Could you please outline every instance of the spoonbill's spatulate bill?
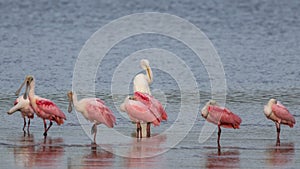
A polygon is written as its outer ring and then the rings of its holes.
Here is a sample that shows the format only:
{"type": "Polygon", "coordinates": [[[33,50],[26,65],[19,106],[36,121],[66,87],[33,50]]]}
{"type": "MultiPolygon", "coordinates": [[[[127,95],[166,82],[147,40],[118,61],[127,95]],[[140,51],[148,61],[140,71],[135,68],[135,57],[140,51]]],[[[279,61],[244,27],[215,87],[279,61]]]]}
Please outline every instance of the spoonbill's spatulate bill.
{"type": "Polygon", "coordinates": [[[292,128],[295,124],[296,123],[295,119],[292,114],[291,115],[287,108],[278,101],[275,99],[270,99],[267,105],[264,106],[264,113],[268,119],[274,121],[277,129],[277,144],[281,143],[280,142],[280,125],[282,124],[287,125],[292,128]]]}
{"type": "Polygon", "coordinates": [[[209,100],[203,108],[201,112],[202,117],[204,117],[207,121],[217,125],[218,127],[218,138],[217,142],[218,144],[218,148],[220,148],[220,143],[221,127],[228,128],[239,129],[239,127],[242,121],[240,117],[237,115],[231,112],[229,109],[218,106],[218,104],[213,100],[209,100]]]}

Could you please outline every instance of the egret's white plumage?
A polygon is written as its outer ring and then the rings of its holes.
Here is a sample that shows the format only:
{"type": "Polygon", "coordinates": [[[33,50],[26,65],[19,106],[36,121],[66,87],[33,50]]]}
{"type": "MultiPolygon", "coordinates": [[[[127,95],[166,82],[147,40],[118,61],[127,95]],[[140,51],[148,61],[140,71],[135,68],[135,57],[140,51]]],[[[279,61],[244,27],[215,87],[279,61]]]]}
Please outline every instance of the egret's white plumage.
{"type": "Polygon", "coordinates": [[[145,59],[143,59],[140,61],[140,65],[146,72],[146,74],[141,73],[135,76],[133,83],[134,87],[134,92],[138,91],[141,92],[146,93],[151,95],[150,87],[149,86],[153,81],[153,76],[151,68],[149,64],[149,61],[145,59]]]}
{"type": "MultiPolygon", "coordinates": [[[[151,68],[148,60],[146,59],[142,59],[140,62],[140,64],[141,68],[145,70],[146,74],[141,73],[135,76],[134,80],[133,81],[133,88],[134,92],[140,92],[145,93],[151,95],[150,85],[153,81],[153,76],[151,68]]],[[[141,124],[143,136],[141,137],[146,137],[147,132],[146,129],[146,124],[143,123],[141,124]]],[[[148,127],[150,128],[150,126],[148,123],[148,127]]]]}

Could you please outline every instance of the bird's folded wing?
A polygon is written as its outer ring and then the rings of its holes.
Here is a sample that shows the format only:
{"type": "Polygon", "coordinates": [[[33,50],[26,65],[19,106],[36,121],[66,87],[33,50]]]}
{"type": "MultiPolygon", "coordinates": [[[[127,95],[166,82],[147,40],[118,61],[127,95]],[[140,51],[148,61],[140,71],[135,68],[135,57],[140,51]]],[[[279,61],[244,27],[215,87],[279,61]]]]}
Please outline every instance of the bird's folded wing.
{"type": "Polygon", "coordinates": [[[47,99],[41,98],[39,98],[36,102],[36,103],[41,110],[48,114],[51,114],[61,118],[66,119],[65,115],[56,105],[56,104],[51,101],[47,99]]]}
{"type": "Polygon", "coordinates": [[[127,105],[126,103],[126,109],[128,114],[135,119],[145,122],[153,122],[155,126],[156,125],[159,125],[159,120],[158,122],[156,115],[155,117],[154,113],[149,110],[148,106],[138,101],[131,100],[127,105]]]}
{"type": "Polygon", "coordinates": [[[291,115],[286,107],[279,103],[280,104],[276,103],[278,104],[273,104],[272,106],[272,110],[277,117],[283,120],[290,121],[293,123],[295,123],[295,119],[294,119],[293,115],[291,115]]]}

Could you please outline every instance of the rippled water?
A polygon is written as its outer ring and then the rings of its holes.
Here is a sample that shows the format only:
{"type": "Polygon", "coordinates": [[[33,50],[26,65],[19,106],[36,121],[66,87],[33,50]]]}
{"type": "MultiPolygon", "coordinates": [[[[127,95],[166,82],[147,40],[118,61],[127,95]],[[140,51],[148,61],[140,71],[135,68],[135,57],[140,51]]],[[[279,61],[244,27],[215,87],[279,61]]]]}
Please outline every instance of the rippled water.
{"type": "MultiPolygon", "coordinates": [[[[282,127],[280,147],[276,146],[276,126],[263,115],[263,105],[272,97],[278,98],[295,115],[296,121],[299,121],[300,73],[299,69],[300,57],[299,39],[300,15],[300,1],[253,1],[249,2],[223,1],[166,1],[162,2],[134,1],[94,1],[89,2],[75,1],[46,1],[0,1],[0,105],[1,119],[0,132],[1,168],[96,168],[100,166],[104,168],[231,168],[297,168],[299,164],[299,127],[297,123],[294,128],[282,127]],[[221,153],[216,148],[216,132],[203,144],[197,142],[204,120],[199,114],[191,130],[182,142],[161,155],[144,159],[125,158],[112,153],[117,148],[125,145],[106,145],[100,143],[97,149],[91,147],[91,142],[80,126],[75,113],[67,114],[67,121],[61,126],[53,125],[46,140],[42,136],[42,120],[36,117],[32,120],[31,135],[24,137],[21,129],[23,121],[19,113],[9,116],[5,113],[12,105],[15,98],[14,93],[26,75],[31,73],[36,79],[36,94],[53,100],[63,111],[67,112],[67,101],[66,92],[72,88],[73,69],[78,55],[86,40],[97,30],[114,19],[138,12],[160,12],[173,14],[186,19],[201,29],[208,37],[216,48],[224,67],[227,85],[227,93],[226,106],[241,117],[243,121],[240,130],[223,129],[221,140],[221,153]]],[[[133,131],[133,126],[123,114],[118,112],[118,106],[125,96],[117,95],[113,98],[111,92],[111,79],[121,61],[135,51],[148,48],[160,48],[171,51],[182,59],[193,73],[198,84],[200,92],[199,110],[211,96],[209,79],[206,69],[196,55],[186,46],[178,41],[164,36],[147,34],[128,38],[115,45],[102,60],[96,76],[96,95],[107,103],[117,116],[116,130],[129,137],[133,131]]],[[[153,133],[158,134],[167,129],[176,121],[181,100],[180,90],[174,78],[159,69],[153,68],[154,81],[151,87],[154,94],[166,104],[169,120],[158,128],[153,128],[153,133]]],[[[132,138],[133,150],[128,152],[133,154],[160,151],[143,143],[138,143],[132,138]]],[[[165,142],[172,140],[168,135],[163,135],[152,143],[153,147],[167,149],[165,142]]],[[[196,100],[183,100],[183,102],[192,102],[196,100]]],[[[101,128],[98,135],[101,137],[101,128]]],[[[133,78],[134,74],[127,77],[133,78]]],[[[181,72],[175,69],[175,73],[181,72]]]]}

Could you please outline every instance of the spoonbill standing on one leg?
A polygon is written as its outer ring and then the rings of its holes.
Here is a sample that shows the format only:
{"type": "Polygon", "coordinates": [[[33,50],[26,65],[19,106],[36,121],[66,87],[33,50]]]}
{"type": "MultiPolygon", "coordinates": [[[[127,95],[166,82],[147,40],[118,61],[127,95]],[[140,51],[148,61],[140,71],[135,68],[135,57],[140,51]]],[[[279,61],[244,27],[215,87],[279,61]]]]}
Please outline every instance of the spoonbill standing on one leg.
{"type": "Polygon", "coordinates": [[[217,141],[218,145],[219,150],[220,148],[220,143],[221,127],[239,129],[240,124],[242,121],[240,117],[236,115],[226,108],[219,107],[215,100],[211,100],[209,101],[208,101],[201,111],[202,117],[204,117],[207,121],[212,123],[218,125],[218,139],[217,141]]]}
{"type": "Polygon", "coordinates": [[[17,111],[20,111],[22,116],[24,120],[23,130],[24,132],[24,136],[26,133],[25,129],[26,125],[26,117],[28,118],[28,122],[27,131],[29,135],[30,119],[34,119],[34,112],[30,105],[30,102],[28,98],[26,99],[23,98],[23,96],[20,96],[15,100],[14,105],[7,113],[10,115],[17,111]]]}
{"type": "Polygon", "coordinates": [[[77,111],[81,113],[88,120],[94,123],[91,130],[91,134],[94,134],[94,143],[96,143],[96,141],[97,125],[101,124],[105,124],[108,128],[113,128],[115,123],[116,123],[116,119],[113,113],[105,104],[101,99],[97,98],[85,98],[78,101],[76,93],[69,91],[67,95],[69,100],[69,105],[68,112],[72,112],[72,103],[77,111]]]}
{"type": "Polygon", "coordinates": [[[34,91],[35,87],[35,84],[34,77],[30,75],[25,78],[25,80],[17,91],[16,93],[17,95],[19,94],[21,89],[24,85],[26,82],[26,88],[25,93],[23,96],[26,101],[27,97],[27,93],[29,98],[30,104],[32,108],[37,115],[38,116],[43,119],[44,125],[44,134],[42,134],[46,137],[48,131],[52,125],[52,121],[54,121],[59,125],[63,124],[66,119],[65,114],[58,108],[56,104],[55,104],[50,100],[37,96],[34,91]],[[46,119],[50,121],[50,123],[48,127],[47,128],[46,119]]]}
{"type": "MultiPolygon", "coordinates": [[[[147,93],[147,94],[151,95],[150,87],[149,86],[153,81],[153,77],[151,68],[147,59],[143,59],[140,61],[140,65],[146,72],[146,74],[139,73],[141,74],[136,75],[133,81],[133,87],[134,92],[138,91],[143,93],[147,93]]],[[[150,123],[147,123],[147,126],[143,125],[145,124],[139,124],[139,122],[138,121],[137,126],[141,126],[143,133],[146,133],[146,136],[149,137],[150,137],[150,123]],[[147,131],[147,132],[144,131],[148,130],[147,131]]],[[[145,137],[145,135],[142,136],[145,137]]]]}
{"type": "Polygon", "coordinates": [[[280,125],[282,124],[287,125],[292,128],[296,122],[294,117],[290,113],[286,107],[281,104],[275,99],[270,99],[267,105],[264,106],[264,113],[268,119],[270,119],[275,122],[275,123],[277,130],[277,144],[280,144],[280,125]]]}

